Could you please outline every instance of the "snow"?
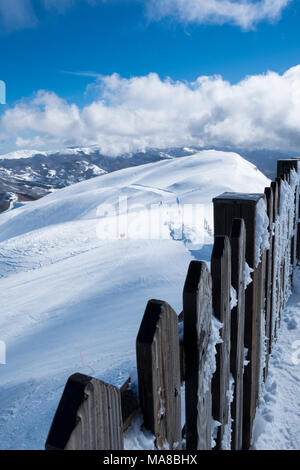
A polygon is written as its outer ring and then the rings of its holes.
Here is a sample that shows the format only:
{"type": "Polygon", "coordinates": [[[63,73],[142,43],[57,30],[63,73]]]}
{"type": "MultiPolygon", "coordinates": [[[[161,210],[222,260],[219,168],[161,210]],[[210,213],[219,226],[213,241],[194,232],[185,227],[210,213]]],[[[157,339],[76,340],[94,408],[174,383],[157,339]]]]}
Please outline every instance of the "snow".
{"type": "Polygon", "coordinates": [[[267,213],[267,209],[265,201],[262,197],[258,202],[256,208],[256,228],[255,241],[256,239],[255,246],[255,268],[259,265],[262,255],[264,251],[269,249],[270,245],[269,240],[269,219],[267,213]]]}
{"type": "Polygon", "coordinates": [[[244,273],[243,272],[244,287],[245,291],[247,287],[247,286],[252,283],[252,279],[251,274],[254,270],[251,268],[249,266],[247,262],[245,262],[244,273]]]}
{"type": "MultiPolygon", "coordinates": [[[[283,259],[291,260],[291,256],[289,239],[293,236],[294,232],[294,227],[293,227],[295,215],[295,188],[291,186],[284,180],[281,185],[280,195],[281,205],[279,224],[279,237],[280,239],[278,256],[277,260],[278,264],[277,270],[278,276],[278,282],[281,282],[280,264],[283,259]]],[[[292,268],[289,262],[285,263],[284,280],[284,284],[283,303],[289,298],[291,291],[290,276],[292,268]]]]}
{"type": "MultiPolygon", "coordinates": [[[[219,322],[216,317],[212,316],[211,325],[211,332],[207,348],[206,355],[206,360],[204,366],[203,372],[203,376],[199,376],[198,387],[198,419],[197,426],[200,431],[202,424],[200,421],[201,411],[203,404],[202,402],[203,398],[211,386],[211,381],[214,374],[216,370],[216,356],[217,352],[216,345],[222,343],[220,335],[220,329],[222,328],[223,324],[219,322]]],[[[211,438],[213,448],[215,445],[215,440],[217,431],[216,429],[220,424],[216,421],[212,419],[211,438]]],[[[200,442],[197,448],[201,448],[200,442]]]]}
{"type": "MultiPolygon", "coordinates": [[[[6,365],[1,365],[0,414],[0,449],[42,449],[67,378],[74,372],[87,373],[120,387],[135,369],[135,340],[147,301],[153,297],[169,302],[178,314],[182,309],[182,291],[189,263],[194,257],[209,260],[213,241],[212,234],[204,227],[213,226],[211,199],[226,191],[262,192],[270,181],[237,154],[205,150],[194,155],[126,169],[95,178],[57,191],[41,199],[0,214],[0,281],[1,297],[0,340],[5,342],[7,351],[6,365]],[[206,224],[197,218],[195,227],[188,225],[183,231],[182,239],[174,237],[174,228],[170,209],[164,227],[166,238],[129,237],[99,238],[99,228],[125,214],[118,198],[126,196],[131,217],[130,222],[143,225],[148,208],[154,205],[156,215],[160,206],[181,208],[185,204],[202,204],[206,224]],[[196,240],[202,243],[194,245],[189,236],[193,229],[197,232],[196,240]]],[[[135,430],[142,425],[137,416],[136,425],[127,432],[126,448],[153,448],[153,437],[146,432],[137,437],[135,430]]],[[[212,360],[208,365],[207,378],[212,370],[212,360]]]]}
{"type": "Polygon", "coordinates": [[[100,151],[100,147],[97,145],[87,147],[72,147],[60,149],[46,151],[42,150],[27,149],[23,149],[12,152],[5,154],[0,154],[0,160],[5,160],[9,159],[11,160],[25,158],[30,158],[36,155],[50,156],[55,154],[70,155],[83,154],[89,155],[97,151],[100,151]]]}
{"type": "Polygon", "coordinates": [[[47,154],[47,152],[39,150],[29,150],[23,149],[25,150],[19,150],[5,154],[1,154],[0,156],[0,160],[9,159],[10,159],[31,158],[32,156],[37,155],[42,155],[46,156],[47,154]]]}
{"type": "Polygon", "coordinates": [[[260,372],[259,378],[260,376],[259,383],[259,397],[261,396],[263,392],[264,382],[264,370],[266,366],[266,359],[267,345],[266,328],[265,315],[265,311],[261,316],[260,337],[260,363],[259,368],[260,366],[259,374],[260,372]]]}
{"type": "Polygon", "coordinates": [[[247,366],[250,362],[251,361],[247,359],[249,350],[247,349],[249,348],[244,347],[244,355],[243,370],[243,372],[246,366],[247,368],[247,366]]]}
{"type": "Polygon", "coordinates": [[[231,284],[230,289],[230,308],[231,310],[238,305],[238,300],[237,293],[233,286],[231,284]]]}
{"type": "Polygon", "coordinates": [[[273,351],[269,364],[269,371],[267,380],[262,392],[259,409],[257,411],[254,426],[253,444],[251,448],[259,450],[300,450],[300,435],[299,431],[300,413],[300,344],[299,340],[300,330],[300,271],[298,267],[295,272],[294,286],[294,290],[292,295],[288,302],[282,318],[278,339],[273,351]]]}
{"type": "Polygon", "coordinates": [[[211,333],[207,348],[206,355],[206,361],[204,366],[203,381],[199,381],[199,397],[204,395],[209,389],[211,384],[211,380],[214,373],[216,369],[216,355],[217,351],[216,349],[216,345],[221,343],[222,341],[220,337],[220,329],[222,328],[223,324],[218,321],[213,315],[212,318],[211,333]]]}
{"type": "Polygon", "coordinates": [[[234,399],[235,382],[233,377],[231,373],[230,375],[229,388],[226,394],[228,402],[228,421],[225,427],[222,442],[221,444],[222,450],[231,450],[232,432],[232,426],[233,420],[231,416],[231,405],[234,399]]]}
{"type": "MultiPolygon", "coordinates": [[[[291,293],[291,274],[294,267],[288,260],[291,260],[291,245],[289,242],[290,238],[294,235],[297,229],[297,223],[294,228],[294,223],[298,218],[298,204],[295,205],[295,195],[298,200],[298,195],[295,190],[299,177],[295,171],[291,171],[291,182],[290,186],[285,180],[281,182],[280,190],[281,208],[280,213],[274,223],[273,228],[277,242],[274,248],[274,255],[273,276],[277,286],[282,286],[282,293],[278,288],[273,291],[273,310],[275,314],[272,317],[272,338],[275,335],[276,325],[280,308],[285,305],[291,293]],[[282,269],[284,259],[287,261],[282,269]]],[[[294,250],[294,252],[295,261],[296,259],[294,250]]],[[[296,244],[294,248],[296,251],[296,244]]]]}
{"type": "Polygon", "coordinates": [[[216,445],[216,441],[218,433],[218,429],[221,425],[221,423],[219,421],[215,420],[212,418],[211,422],[212,438],[212,449],[214,449],[216,445]]]}
{"type": "Polygon", "coordinates": [[[153,435],[148,431],[143,428],[143,419],[140,413],[134,419],[133,423],[128,430],[125,435],[124,442],[124,450],[155,450],[155,439],[153,435]]]}

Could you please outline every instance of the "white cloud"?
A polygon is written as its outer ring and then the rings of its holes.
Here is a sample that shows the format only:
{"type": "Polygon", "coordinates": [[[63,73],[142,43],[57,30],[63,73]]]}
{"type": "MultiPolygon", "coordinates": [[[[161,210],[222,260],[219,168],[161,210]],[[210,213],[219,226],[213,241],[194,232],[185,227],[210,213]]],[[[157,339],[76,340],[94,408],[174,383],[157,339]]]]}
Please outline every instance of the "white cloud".
{"type": "Polygon", "coordinates": [[[290,69],[282,75],[272,72],[262,75],[250,76],[233,86],[219,76],[207,77],[200,77],[193,83],[171,81],[170,79],[163,81],[155,74],[127,79],[115,75],[103,77],[94,84],[94,92],[99,97],[82,109],[74,104],[69,104],[54,93],[39,91],[31,101],[21,102],[5,112],[0,121],[0,129],[2,144],[7,144],[13,140],[16,146],[28,146],[44,148],[56,146],[100,144],[104,152],[115,154],[149,146],[159,147],[188,145],[203,146],[258,148],[297,150],[300,146],[300,65],[290,69]]]}
{"type": "MultiPolygon", "coordinates": [[[[263,21],[273,21],[279,19],[282,11],[292,0],[130,0],[133,2],[143,2],[147,11],[149,19],[159,20],[168,16],[174,17],[179,21],[186,23],[209,23],[218,24],[231,23],[239,26],[246,30],[251,28],[257,23],[263,21]]],[[[11,30],[33,26],[38,23],[38,18],[35,6],[38,4],[46,10],[55,10],[59,13],[63,13],[70,8],[76,6],[80,3],[87,3],[92,6],[99,4],[100,2],[107,3],[120,0],[0,0],[0,25],[2,29],[11,30]]]]}
{"type": "Polygon", "coordinates": [[[149,14],[153,18],[160,19],[167,16],[175,17],[177,20],[189,23],[209,23],[218,24],[231,23],[239,26],[246,30],[253,28],[254,25],[262,21],[273,21],[278,19],[283,9],[289,4],[291,0],[196,0],[150,0],[148,7],[149,14]]]}

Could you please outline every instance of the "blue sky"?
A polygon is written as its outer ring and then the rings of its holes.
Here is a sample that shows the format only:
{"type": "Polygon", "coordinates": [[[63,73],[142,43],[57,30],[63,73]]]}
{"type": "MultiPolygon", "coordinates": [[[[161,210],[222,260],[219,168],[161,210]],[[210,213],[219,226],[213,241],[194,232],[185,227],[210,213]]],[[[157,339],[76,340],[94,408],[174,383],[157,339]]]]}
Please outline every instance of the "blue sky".
{"type": "Polygon", "coordinates": [[[16,31],[2,31],[0,38],[0,76],[7,84],[7,99],[10,103],[39,89],[49,89],[65,97],[80,100],[82,91],[87,83],[91,81],[90,77],[76,77],[62,72],[94,72],[105,75],[116,72],[125,77],[140,75],[156,72],[162,77],[170,76],[174,79],[187,80],[194,80],[200,75],[221,74],[225,79],[236,82],[248,74],[256,74],[271,70],[282,72],[299,62],[300,44],[300,2],[296,1],[289,5],[282,13],[282,19],[274,24],[265,21],[255,26],[254,30],[246,32],[233,25],[182,24],[171,18],[151,22],[145,14],[145,5],[141,2],[120,0],[91,6],[77,1],[75,6],[61,14],[56,11],[46,11],[41,8],[37,9],[38,23],[20,28],[16,31]]]}
{"type": "MultiPolygon", "coordinates": [[[[96,75],[110,76],[116,72],[123,80],[135,77],[145,77],[152,73],[157,73],[163,83],[168,76],[173,80],[191,84],[197,77],[218,74],[232,85],[237,84],[247,76],[257,76],[270,70],[282,75],[290,68],[299,64],[300,44],[300,2],[296,0],[246,0],[247,9],[237,9],[243,1],[237,0],[134,0],[59,0],[0,0],[0,80],[5,80],[7,87],[7,105],[0,108],[1,115],[17,106],[17,100],[26,99],[31,110],[30,102],[39,90],[46,90],[81,109],[102,97],[103,89],[96,75]],[[217,2],[222,12],[210,10],[203,13],[203,5],[211,5],[217,2]],[[12,10],[8,3],[18,5],[19,10],[12,10]]],[[[5,136],[0,126],[0,144],[6,149],[15,147],[16,137],[15,128],[10,135],[6,119],[5,136]]],[[[38,130],[34,128],[19,129],[22,143],[23,136],[47,134],[47,130],[38,130]]],[[[58,139],[42,140],[46,145],[72,143],[58,139]]],[[[87,144],[87,138],[78,143],[87,144]]]]}

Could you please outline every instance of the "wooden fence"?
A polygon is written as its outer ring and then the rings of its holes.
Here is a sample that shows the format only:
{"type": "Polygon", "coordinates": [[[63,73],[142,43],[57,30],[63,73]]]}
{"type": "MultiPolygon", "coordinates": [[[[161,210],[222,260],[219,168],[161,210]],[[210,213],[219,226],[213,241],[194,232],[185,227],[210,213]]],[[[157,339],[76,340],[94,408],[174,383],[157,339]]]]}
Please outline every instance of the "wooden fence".
{"type": "Polygon", "coordinates": [[[114,450],[123,449],[124,443],[123,437],[137,411],[143,414],[144,426],[154,434],[156,449],[180,450],[185,438],[187,450],[232,449],[250,449],[255,415],[263,383],[267,378],[269,358],[279,330],[283,309],[291,291],[294,268],[300,257],[299,190],[300,164],[297,159],[278,161],[277,177],[263,194],[224,193],[214,199],[214,230],[215,240],[212,254],[210,272],[205,262],[191,261],[183,291],[183,312],[178,316],[165,301],[149,300],[137,337],[136,346],[139,400],[130,388],[130,378],[120,389],[94,378],[79,374],[72,375],[67,383],[53,421],[46,443],[46,449],[71,449],[114,450]],[[185,406],[185,423],[181,422],[181,406],[185,406]],[[182,403],[181,393],[185,386],[185,403],[182,403]]]}

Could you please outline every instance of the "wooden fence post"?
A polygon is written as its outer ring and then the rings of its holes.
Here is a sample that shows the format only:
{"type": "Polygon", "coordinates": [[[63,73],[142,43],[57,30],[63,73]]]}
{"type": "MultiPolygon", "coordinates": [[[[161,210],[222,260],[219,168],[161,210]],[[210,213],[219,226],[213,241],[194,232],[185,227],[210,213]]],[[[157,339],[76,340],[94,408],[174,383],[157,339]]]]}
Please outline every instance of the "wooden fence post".
{"type": "MultiPolygon", "coordinates": [[[[299,244],[298,236],[299,232],[299,221],[298,223],[299,215],[299,191],[297,187],[295,190],[295,207],[294,230],[294,234],[291,241],[291,263],[294,268],[297,257],[297,253],[299,244]]],[[[299,167],[299,159],[295,159],[277,160],[277,177],[282,179],[286,179],[289,184],[293,183],[291,182],[291,171],[294,170],[298,175],[299,167]]]]}
{"type": "MultiPolygon", "coordinates": [[[[277,332],[280,327],[281,317],[282,311],[284,307],[284,285],[285,281],[284,277],[285,269],[284,265],[285,261],[281,258],[279,261],[277,269],[277,285],[278,289],[277,296],[278,306],[276,322],[275,334],[277,338],[277,332]]],[[[281,218],[282,206],[282,195],[283,179],[278,176],[275,180],[278,186],[278,211],[279,233],[277,242],[280,247],[282,243],[282,222],[281,218]]],[[[282,255],[280,252],[278,256],[282,255]]]]}
{"type": "Polygon", "coordinates": [[[271,286],[272,290],[271,298],[270,319],[270,347],[269,352],[272,353],[272,345],[276,338],[276,326],[278,315],[278,294],[279,290],[277,266],[276,259],[278,255],[279,233],[279,192],[278,183],[275,181],[271,183],[271,188],[273,195],[273,216],[274,230],[272,248],[272,282],[271,286]]]}
{"type": "Polygon", "coordinates": [[[233,422],[232,425],[232,444],[231,449],[238,450],[242,449],[243,417],[243,382],[244,360],[244,337],[245,315],[245,283],[244,279],[246,247],[246,231],[243,219],[234,219],[233,222],[230,240],[231,244],[231,284],[237,293],[237,305],[231,310],[231,340],[230,363],[230,367],[235,383],[235,391],[231,409],[233,422]]]}
{"type": "Polygon", "coordinates": [[[293,169],[297,172],[298,172],[298,160],[296,159],[284,159],[282,160],[278,160],[277,163],[277,177],[283,179],[287,178],[286,179],[289,184],[290,182],[290,170],[293,169]]]}
{"type": "Polygon", "coordinates": [[[46,444],[46,450],[64,449],[67,450],[123,450],[123,428],[121,404],[121,393],[118,388],[96,379],[82,374],[74,374],[68,380],[50,429],[46,444]]]}
{"type": "MultiPolygon", "coordinates": [[[[300,261],[300,184],[298,187],[298,193],[296,203],[297,204],[296,209],[296,221],[295,219],[296,226],[295,231],[296,233],[295,250],[296,257],[295,262],[300,261]]],[[[295,159],[297,160],[298,164],[297,169],[299,177],[300,177],[300,158],[295,159]]]]}
{"type": "Polygon", "coordinates": [[[269,358],[271,343],[271,317],[272,295],[273,271],[273,217],[274,209],[273,204],[273,192],[271,187],[265,188],[265,192],[267,207],[267,212],[269,219],[269,248],[266,253],[266,264],[265,287],[265,325],[266,347],[265,374],[264,372],[265,380],[268,373],[269,358]]]}
{"type": "MultiPolygon", "coordinates": [[[[286,169],[283,177],[277,177],[276,180],[278,184],[279,192],[279,211],[280,233],[280,240],[281,248],[283,248],[283,252],[281,252],[279,275],[280,279],[279,294],[279,311],[277,325],[277,329],[280,328],[281,318],[287,298],[288,290],[292,283],[292,276],[290,271],[290,267],[293,258],[292,251],[296,241],[292,238],[296,236],[295,232],[291,237],[289,233],[290,219],[291,215],[290,208],[285,206],[283,196],[286,189],[285,185],[289,183],[291,179],[290,170],[286,169]],[[288,217],[284,217],[287,213],[288,217]]],[[[298,163],[297,160],[292,160],[293,166],[298,163]]],[[[289,160],[280,162],[290,162],[289,160]]],[[[292,223],[296,223],[294,219],[292,223]]]]}
{"type": "Polygon", "coordinates": [[[246,261],[250,267],[254,269],[252,276],[253,281],[246,290],[245,295],[245,346],[248,350],[248,357],[250,363],[246,368],[244,374],[243,439],[243,448],[248,450],[251,444],[253,425],[259,393],[260,384],[261,360],[260,353],[262,345],[261,330],[261,318],[264,310],[265,260],[265,254],[262,255],[260,263],[255,267],[256,227],[256,211],[257,205],[260,199],[264,198],[264,194],[225,193],[213,199],[214,205],[214,231],[215,235],[230,235],[232,224],[234,218],[243,218],[246,226],[246,261]]]}
{"type": "Polygon", "coordinates": [[[211,263],[212,287],[213,309],[214,315],[223,325],[220,331],[222,343],[217,344],[216,369],[212,382],[212,404],[213,418],[221,424],[218,428],[216,443],[216,450],[228,448],[228,443],[224,443],[223,438],[227,441],[228,437],[229,427],[231,433],[231,425],[229,396],[230,390],[230,328],[231,319],[230,300],[231,272],[231,256],[230,243],[227,236],[216,236],[212,254],[211,263]]]}
{"type": "Polygon", "coordinates": [[[186,442],[187,450],[210,450],[212,445],[211,428],[212,409],[211,396],[211,383],[206,371],[208,356],[208,346],[211,333],[212,309],[211,276],[208,270],[206,263],[197,261],[192,261],[189,267],[183,293],[184,333],[185,371],[185,395],[186,417],[186,442]]]}
{"type": "Polygon", "coordinates": [[[181,449],[181,381],[180,360],[178,318],[175,312],[166,302],[151,299],[148,303],[138,334],[136,345],[139,391],[140,403],[144,418],[144,425],[156,436],[156,448],[161,449],[181,449]]]}
{"type": "MultiPolygon", "coordinates": [[[[300,185],[299,183],[296,191],[295,208],[295,230],[294,251],[294,268],[296,265],[298,260],[299,262],[300,260],[300,185]]],[[[297,167],[296,171],[300,179],[300,158],[296,158],[297,163],[297,167]]]]}

